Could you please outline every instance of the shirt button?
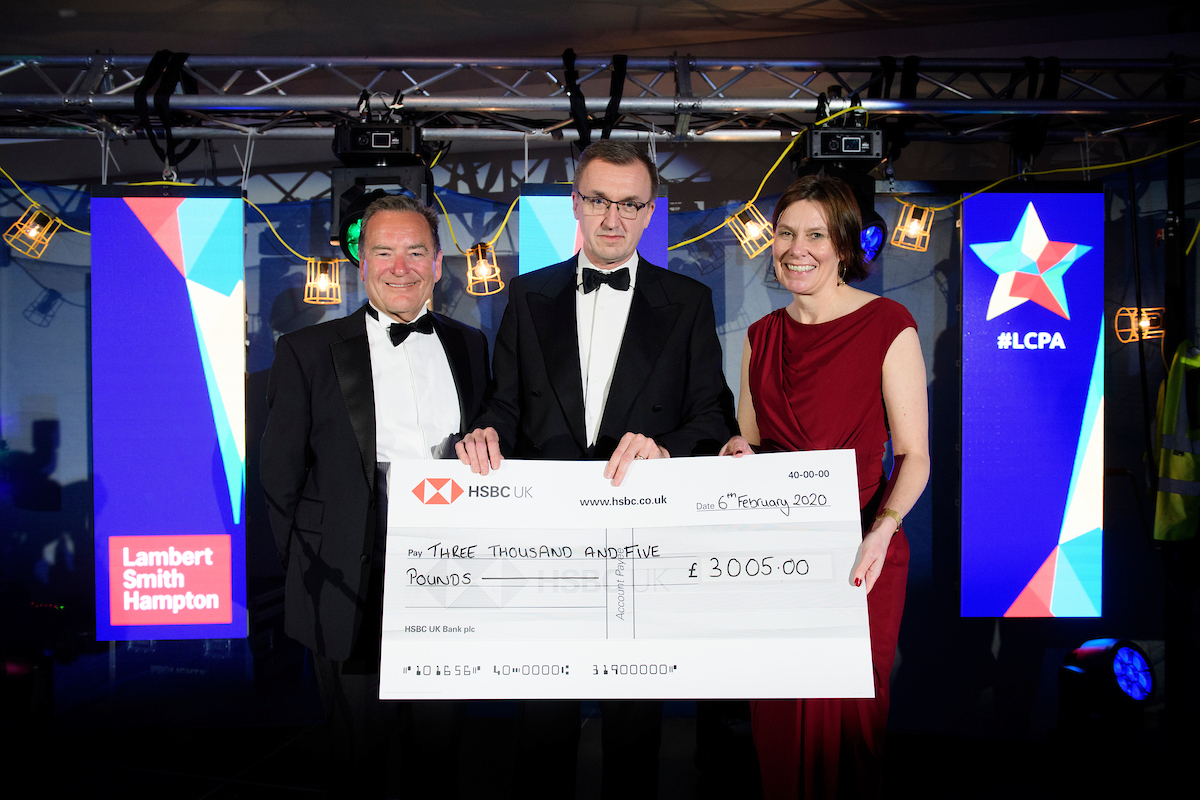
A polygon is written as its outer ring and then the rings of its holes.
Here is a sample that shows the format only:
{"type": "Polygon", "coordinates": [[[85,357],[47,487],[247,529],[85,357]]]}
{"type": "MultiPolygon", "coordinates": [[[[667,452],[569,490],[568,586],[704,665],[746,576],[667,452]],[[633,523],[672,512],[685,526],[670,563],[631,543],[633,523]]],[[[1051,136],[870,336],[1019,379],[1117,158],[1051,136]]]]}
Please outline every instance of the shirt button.
{"type": "Polygon", "coordinates": [[[652,408],[653,413],[654,412],[659,412],[662,410],[663,406],[660,404],[655,404],[652,408]]]}
{"type": "Polygon", "coordinates": [[[363,554],[360,559],[363,564],[366,564],[370,563],[371,557],[367,554],[363,554]]]}

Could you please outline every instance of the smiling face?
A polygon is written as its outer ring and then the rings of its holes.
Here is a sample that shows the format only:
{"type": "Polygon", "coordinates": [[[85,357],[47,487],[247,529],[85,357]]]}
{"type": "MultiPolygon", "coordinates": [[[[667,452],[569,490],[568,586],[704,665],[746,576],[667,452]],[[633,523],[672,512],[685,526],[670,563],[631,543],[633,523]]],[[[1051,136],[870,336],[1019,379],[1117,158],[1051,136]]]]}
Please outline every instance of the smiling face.
{"type": "Polygon", "coordinates": [[[825,215],[821,206],[810,200],[801,200],[790,205],[780,214],[776,225],[773,249],[777,277],[781,285],[796,295],[820,296],[836,289],[838,283],[839,257],[830,235],[825,215]]]}
{"type": "Polygon", "coordinates": [[[581,231],[583,253],[592,264],[603,268],[614,267],[628,260],[635,252],[641,237],[649,223],[654,209],[651,179],[646,167],[640,163],[620,165],[597,159],[588,163],[583,174],[576,182],[576,191],[572,195],[573,210],[581,231]],[[616,201],[630,201],[649,204],[632,219],[620,218],[616,205],[610,206],[605,214],[594,216],[584,213],[580,195],[616,201]]]}
{"type": "Polygon", "coordinates": [[[419,315],[432,295],[434,286],[441,276],[442,253],[436,250],[428,222],[419,213],[403,211],[379,211],[371,216],[360,237],[360,275],[366,287],[368,297],[376,308],[398,321],[411,322],[419,315]]]}

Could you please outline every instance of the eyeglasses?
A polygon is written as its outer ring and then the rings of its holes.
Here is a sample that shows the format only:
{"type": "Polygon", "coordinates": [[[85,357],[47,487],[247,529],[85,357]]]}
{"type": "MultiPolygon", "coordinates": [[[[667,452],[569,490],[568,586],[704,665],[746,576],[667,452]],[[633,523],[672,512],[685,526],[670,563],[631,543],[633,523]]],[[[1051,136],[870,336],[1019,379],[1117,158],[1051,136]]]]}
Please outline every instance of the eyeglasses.
{"type": "Polygon", "coordinates": [[[600,197],[589,197],[576,192],[582,202],[582,206],[586,215],[593,216],[606,215],[610,206],[616,206],[619,216],[626,219],[635,219],[642,210],[650,204],[629,200],[615,201],[600,197]]]}

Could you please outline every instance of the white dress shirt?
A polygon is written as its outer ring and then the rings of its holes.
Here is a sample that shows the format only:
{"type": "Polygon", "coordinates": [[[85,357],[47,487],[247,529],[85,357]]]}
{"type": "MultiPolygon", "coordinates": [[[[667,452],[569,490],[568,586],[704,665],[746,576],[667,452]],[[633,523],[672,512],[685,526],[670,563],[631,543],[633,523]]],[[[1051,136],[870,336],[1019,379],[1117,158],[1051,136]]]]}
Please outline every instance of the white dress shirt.
{"type": "Polygon", "coordinates": [[[596,268],[581,250],[579,254],[576,281],[576,310],[581,374],[585,404],[585,419],[588,446],[595,444],[623,338],[633,295],[639,258],[636,252],[624,263],[601,272],[610,272],[624,267],[629,269],[630,285],[627,291],[618,291],[603,283],[593,292],[584,295],[582,284],[583,268],[596,268]]]}
{"type": "Polygon", "coordinates": [[[460,428],[460,409],[457,391],[445,351],[437,334],[412,333],[398,346],[392,344],[388,331],[393,320],[381,311],[378,319],[368,313],[366,321],[371,363],[375,406],[377,462],[391,463],[400,458],[429,459],[445,457],[448,443],[460,428]]]}

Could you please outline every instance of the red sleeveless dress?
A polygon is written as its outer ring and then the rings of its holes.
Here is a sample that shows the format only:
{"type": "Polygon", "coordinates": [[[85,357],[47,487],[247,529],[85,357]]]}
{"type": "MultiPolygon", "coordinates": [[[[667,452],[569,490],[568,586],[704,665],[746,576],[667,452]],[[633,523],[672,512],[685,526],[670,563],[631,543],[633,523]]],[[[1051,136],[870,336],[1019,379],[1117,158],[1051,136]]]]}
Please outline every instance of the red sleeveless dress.
{"type": "MultiPolygon", "coordinates": [[[[840,318],[815,325],[799,324],[781,308],[751,325],[747,333],[751,349],[749,383],[763,450],[786,451],[853,448],[856,455],[864,527],[869,526],[886,480],[882,462],[888,435],[882,392],[882,365],[890,345],[903,330],[917,325],[904,306],[882,297],[840,318]]],[[[882,744],[887,720],[890,680],[904,603],[909,549],[902,529],[892,538],[880,577],[867,597],[876,698],[868,699],[769,700],[751,702],[753,738],[758,751],[765,799],[876,797],[881,791],[882,744]]]]}

